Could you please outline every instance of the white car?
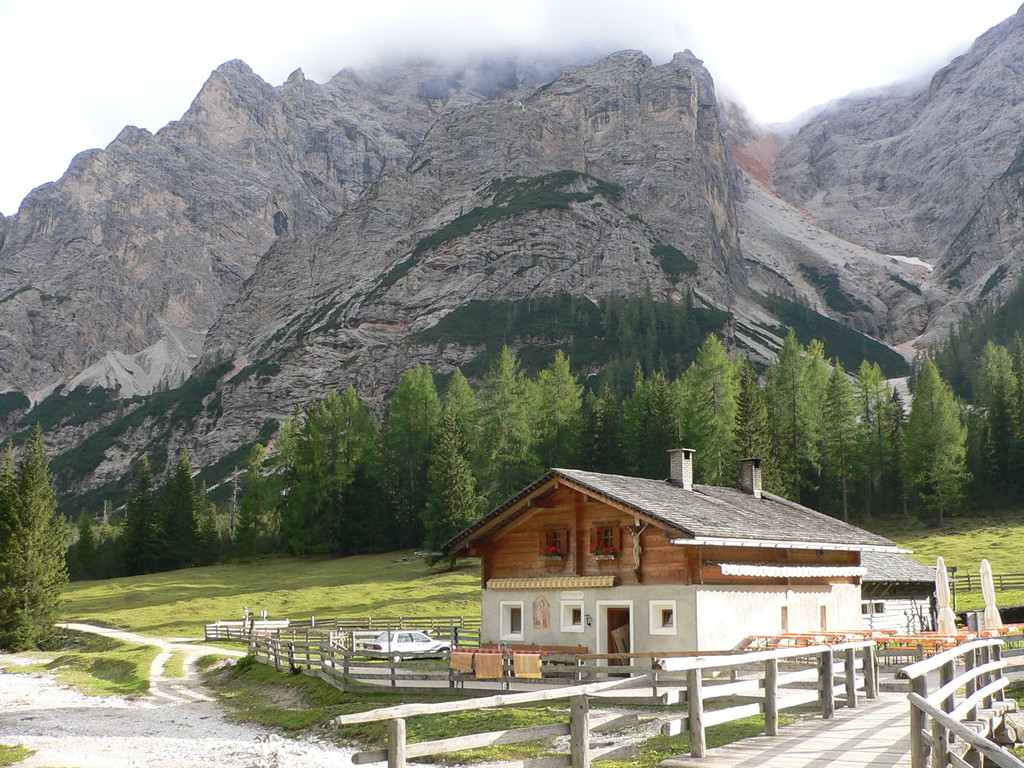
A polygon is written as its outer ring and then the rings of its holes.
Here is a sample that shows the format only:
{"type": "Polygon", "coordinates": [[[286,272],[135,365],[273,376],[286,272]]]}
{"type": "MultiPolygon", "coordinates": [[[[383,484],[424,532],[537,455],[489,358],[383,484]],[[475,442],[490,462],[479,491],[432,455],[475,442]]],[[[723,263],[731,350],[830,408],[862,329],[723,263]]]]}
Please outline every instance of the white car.
{"type": "Polygon", "coordinates": [[[416,655],[428,654],[439,658],[447,657],[451,652],[451,642],[437,640],[422,632],[414,631],[395,630],[382,633],[373,642],[365,644],[366,649],[386,653],[392,661],[399,662],[405,657],[416,655]]]}

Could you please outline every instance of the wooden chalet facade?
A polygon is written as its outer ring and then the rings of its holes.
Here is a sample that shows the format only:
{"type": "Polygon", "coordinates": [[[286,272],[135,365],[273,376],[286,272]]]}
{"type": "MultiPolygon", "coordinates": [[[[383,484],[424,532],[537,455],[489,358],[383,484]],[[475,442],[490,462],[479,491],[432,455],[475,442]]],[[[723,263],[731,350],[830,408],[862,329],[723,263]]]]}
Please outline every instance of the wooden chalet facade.
{"type": "Polygon", "coordinates": [[[448,542],[443,551],[454,557],[481,557],[483,642],[587,647],[591,653],[732,649],[750,635],[861,627],[861,552],[898,552],[891,541],[761,490],[759,459],[742,461],[743,490],[692,484],[692,450],[670,451],[670,480],[654,480],[555,468],[448,542]]]}

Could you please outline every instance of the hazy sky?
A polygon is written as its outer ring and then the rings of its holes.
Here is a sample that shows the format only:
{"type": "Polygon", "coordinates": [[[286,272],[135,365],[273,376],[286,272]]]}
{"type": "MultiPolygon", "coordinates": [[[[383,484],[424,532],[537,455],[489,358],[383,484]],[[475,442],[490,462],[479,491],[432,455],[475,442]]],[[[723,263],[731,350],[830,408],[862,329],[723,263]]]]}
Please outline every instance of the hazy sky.
{"type": "Polygon", "coordinates": [[[223,2],[184,0],[160,4],[118,0],[0,0],[0,211],[12,215],[31,188],[60,177],[76,152],[108,144],[127,123],[156,131],[185,111],[213,68],[239,57],[270,83],[278,85],[298,66],[313,80],[324,81],[340,68],[384,56],[543,48],[564,50],[640,48],[659,64],[686,47],[704,60],[720,91],[745,105],[762,122],[784,121],[813,106],[852,91],[930,73],[967,48],[973,39],[1017,11],[1017,0],[861,0],[857,3],[831,3],[820,0],[501,0],[329,0],[223,2]]]}

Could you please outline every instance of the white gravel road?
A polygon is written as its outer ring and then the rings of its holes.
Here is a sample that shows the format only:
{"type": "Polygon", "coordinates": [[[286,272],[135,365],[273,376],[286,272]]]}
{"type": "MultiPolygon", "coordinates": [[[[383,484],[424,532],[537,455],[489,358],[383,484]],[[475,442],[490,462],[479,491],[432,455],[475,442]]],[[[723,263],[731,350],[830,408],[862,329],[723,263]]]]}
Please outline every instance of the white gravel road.
{"type": "MultiPolygon", "coordinates": [[[[0,743],[23,745],[38,752],[17,768],[279,768],[330,768],[352,765],[352,751],[309,741],[282,738],[257,727],[226,721],[214,701],[202,690],[191,664],[199,655],[211,653],[210,648],[80,625],[70,627],[158,646],[163,650],[152,667],[150,695],[136,699],[88,696],[45,677],[20,674],[0,674],[0,743]],[[184,651],[188,656],[188,678],[175,680],[162,677],[163,666],[174,651],[184,651]]],[[[0,655],[0,667],[27,663],[16,655],[0,655]]]]}

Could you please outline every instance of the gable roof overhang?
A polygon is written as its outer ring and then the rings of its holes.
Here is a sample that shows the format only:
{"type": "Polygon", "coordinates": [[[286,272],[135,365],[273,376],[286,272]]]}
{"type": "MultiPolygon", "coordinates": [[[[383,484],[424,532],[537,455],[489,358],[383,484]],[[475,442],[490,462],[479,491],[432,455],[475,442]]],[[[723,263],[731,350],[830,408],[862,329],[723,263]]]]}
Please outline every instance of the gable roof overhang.
{"type": "Polygon", "coordinates": [[[847,544],[823,542],[732,538],[720,537],[697,536],[690,538],[680,538],[672,539],[670,543],[679,546],[714,546],[804,550],[889,552],[896,553],[900,551],[898,547],[892,546],[861,544],[847,544]]]}
{"type": "Polygon", "coordinates": [[[504,503],[443,545],[441,549],[449,556],[466,555],[476,542],[489,538],[531,510],[537,501],[564,486],[645,522],[684,535],[691,532],[668,523],[635,506],[602,492],[563,474],[556,470],[551,470],[545,475],[510,498],[504,503]]]}

